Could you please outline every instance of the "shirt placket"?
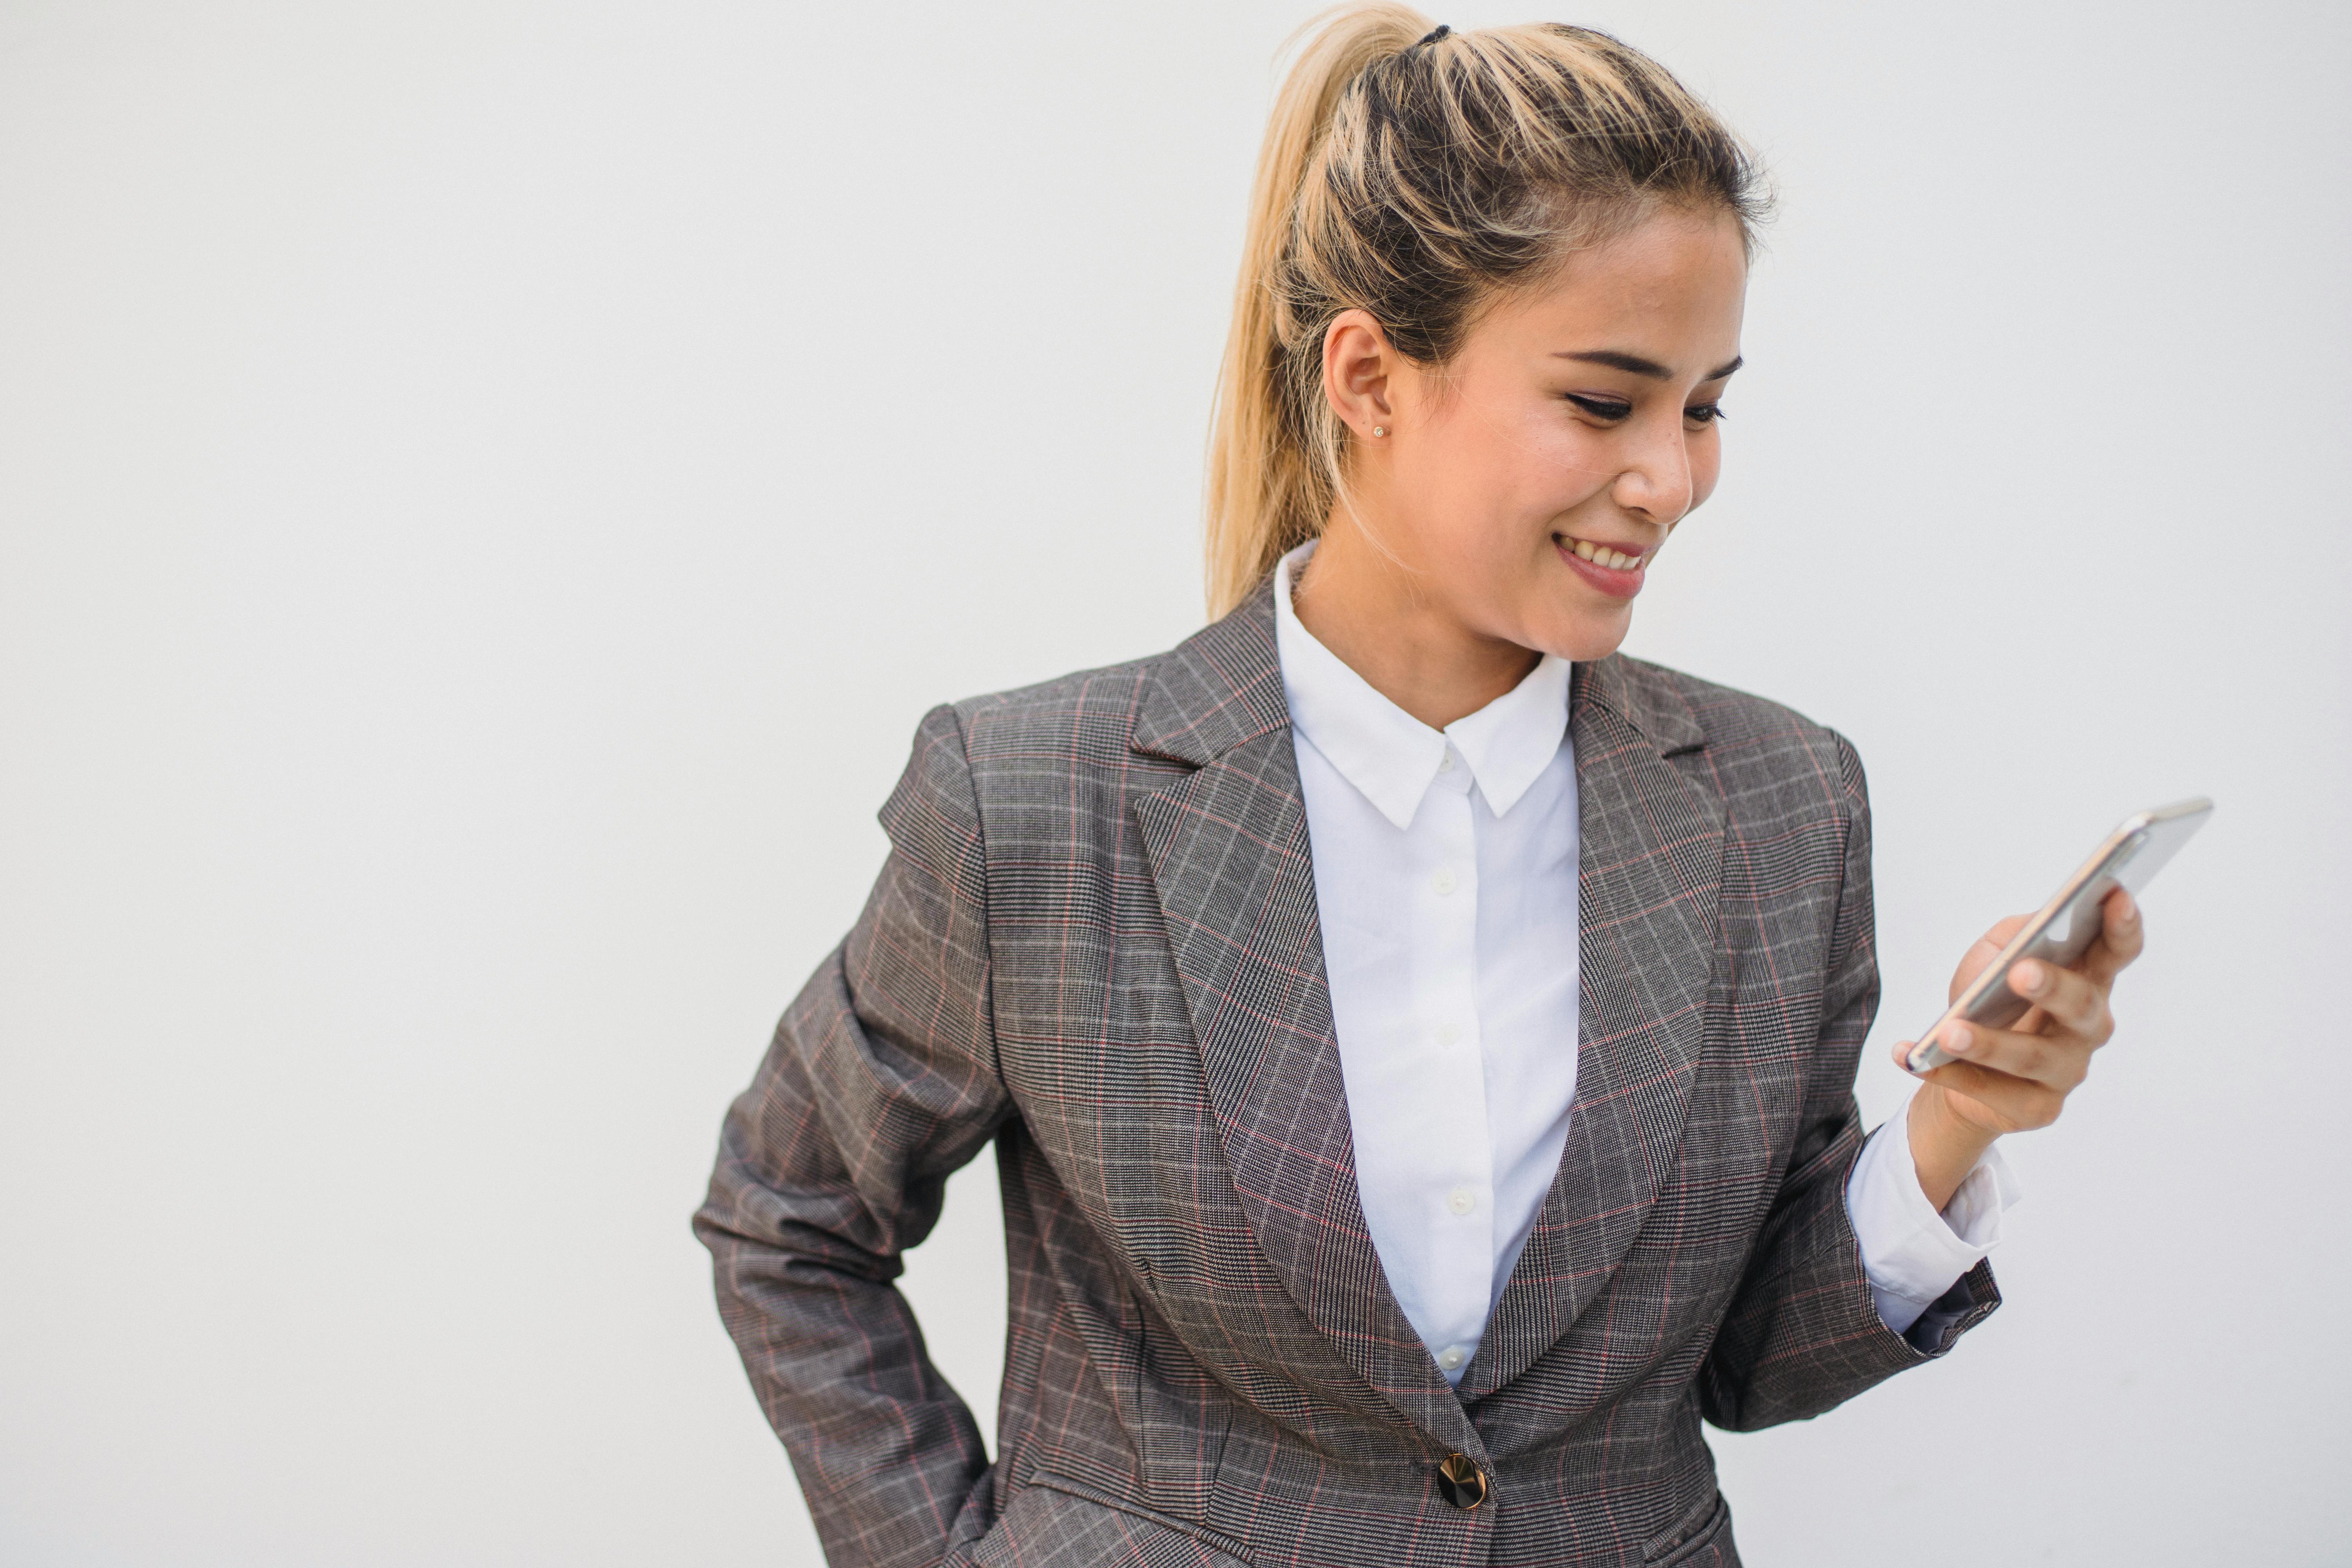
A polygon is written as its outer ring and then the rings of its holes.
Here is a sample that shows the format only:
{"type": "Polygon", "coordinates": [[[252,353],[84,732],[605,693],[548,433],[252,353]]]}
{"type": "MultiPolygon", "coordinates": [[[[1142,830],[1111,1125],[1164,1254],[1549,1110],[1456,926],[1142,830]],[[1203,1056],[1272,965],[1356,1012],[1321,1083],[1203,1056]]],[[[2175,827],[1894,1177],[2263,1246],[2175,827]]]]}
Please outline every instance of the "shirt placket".
{"type": "Polygon", "coordinates": [[[1493,1259],[1493,1162],[1476,996],[1477,863],[1470,770],[1450,744],[1423,805],[1417,883],[1412,895],[1421,931],[1415,971],[1415,1017],[1426,1053],[1434,1115],[1424,1197],[1431,1277],[1440,1284],[1433,1353],[1450,1379],[1457,1379],[1474,1355],[1488,1311],[1493,1259]]]}

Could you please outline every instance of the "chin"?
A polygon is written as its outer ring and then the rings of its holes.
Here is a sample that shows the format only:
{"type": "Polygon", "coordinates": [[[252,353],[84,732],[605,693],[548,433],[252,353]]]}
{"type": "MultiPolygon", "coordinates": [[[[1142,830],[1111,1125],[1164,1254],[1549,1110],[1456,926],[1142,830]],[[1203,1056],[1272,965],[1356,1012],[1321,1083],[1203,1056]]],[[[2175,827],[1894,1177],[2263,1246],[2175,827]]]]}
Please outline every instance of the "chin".
{"type": "Polygon", "coordinates": [[[1621,610],[1615,614],[1579,615],[1562,617],[1537,628],[1540,636],[1528,646],[1574,662],[1591,662],[1604,658],[1618,649],[1630,630],[1631,614],[1621,610]]]}

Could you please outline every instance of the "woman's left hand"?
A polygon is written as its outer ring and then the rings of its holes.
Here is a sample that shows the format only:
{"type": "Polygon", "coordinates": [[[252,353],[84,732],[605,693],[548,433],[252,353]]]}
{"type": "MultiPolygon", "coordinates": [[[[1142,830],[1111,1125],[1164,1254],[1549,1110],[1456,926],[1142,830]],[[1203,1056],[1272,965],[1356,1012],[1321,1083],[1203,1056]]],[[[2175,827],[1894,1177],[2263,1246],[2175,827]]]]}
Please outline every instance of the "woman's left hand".
{"type": "MultiPolygon", "coordinates": [[[[2143,950],[2143,931],[2137,909],[2127,893],[2118,889],[2104,900],[2102,935],[2072,970],[2029,959],[2011,966],[2007,984],[2033,1006],[2006,1030],[1959,1022],[1946,1026],[1937,1042],[1957,1059],[1927,1072],[1908,1110],[1907,1131],[1921,1185],[1932,1206],[1941,1210],[1991,1142],[2005,1132],[2045,1127],[2056,1120],[2069,1093],[2084,1080],[2094,1053],[2115,1031],[2109,999],[2114,980],[2143,950]]],[[[1951,984],[1952,998],[1991,962],[2029,917],[2019,915],[1996,922],[1963,957],[1951,984]]],[[[1895,1049],[1898,1067],[1905,1064],[1913,1044],[1901,1041],[1895,1049]]]]}

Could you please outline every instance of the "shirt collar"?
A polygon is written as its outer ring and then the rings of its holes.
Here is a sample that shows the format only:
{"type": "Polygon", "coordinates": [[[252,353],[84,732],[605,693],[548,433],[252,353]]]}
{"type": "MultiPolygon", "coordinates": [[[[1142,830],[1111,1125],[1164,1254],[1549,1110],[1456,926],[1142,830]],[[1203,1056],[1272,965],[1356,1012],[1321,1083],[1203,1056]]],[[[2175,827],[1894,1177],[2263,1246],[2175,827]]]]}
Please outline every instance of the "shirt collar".
{"type": "Polygon", "coordinates": [[[1438,731],[1420,722],[1380,692],[1306,630],[1290,599],[1296,575],[1316,546],[1312,540],[1285,555],[1277,564],[1275,589],[1277,650],[1293,723],[1352,785],[1401,831],[1408,827],[1450,746],[1463,760],[1492,812],[1507,816],[1549,763],[1566,736],[1570,663],[1548,654],[1518,685],[1484,708],[1438,731]]]}

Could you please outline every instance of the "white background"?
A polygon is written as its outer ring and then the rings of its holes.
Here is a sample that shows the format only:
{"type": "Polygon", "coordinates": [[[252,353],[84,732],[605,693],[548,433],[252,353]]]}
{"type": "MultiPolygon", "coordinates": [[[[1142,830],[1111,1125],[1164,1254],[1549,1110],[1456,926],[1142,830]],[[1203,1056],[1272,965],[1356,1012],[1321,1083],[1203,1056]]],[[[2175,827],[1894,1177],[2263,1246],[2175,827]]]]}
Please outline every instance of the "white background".
{"type": "MultiPolygon", "coordinates": [[[[0,1560],[12,1564],[645,1564],[815,1560],[795,1487],[721,1333],[688,1229],[725,1101],[750,1076],[774,1016],[852,917],[884,851],[873,817],[929,703],[1158,649],[1198,626],[1197,474],[1271,58],[1304,5],[866,5],[5,0],[0,42],[0,1560]]],[[[2204,790],[2221,811],[2149,898],[2153,952],[2120,992],[2123,1034],[2063,1124],[2012,1148],[2031,1193],[1997,1261],[2010,1304],[1950,1359],[1810,1425],[1716,1444],[1754,1564],[2340,1562],[2347,1404],[2344,981],[2347,965],[2347,196],[2352,16],[2337,5],[1854,6],[1610,0],[1578,14],[1658,53],[1762,147],[1785,201],[1755,279],[1724,483],[1644,595],[1632,648],[1789,702],[1853,736],[1872,771],[1887,1012],[1862,1081],[1874,1121],[1904,1092],[1882,1051],[1933,1015],[1958,952],[1994,915],[2031,904],[2126,809],[2204,790]]],[[[910,1272],[942,1363],[985,1412],[1003,1331],[992,1175],[981,1166],[910,1272]]]]}

